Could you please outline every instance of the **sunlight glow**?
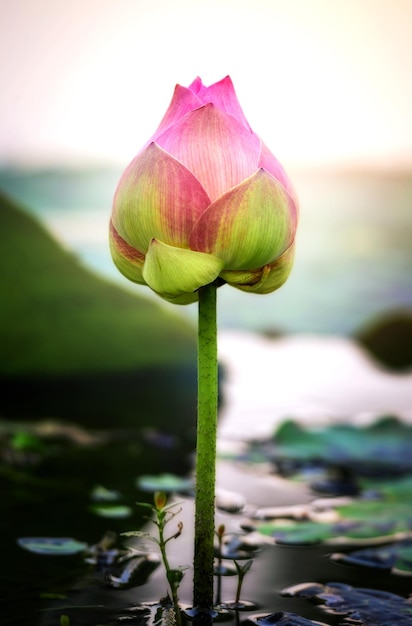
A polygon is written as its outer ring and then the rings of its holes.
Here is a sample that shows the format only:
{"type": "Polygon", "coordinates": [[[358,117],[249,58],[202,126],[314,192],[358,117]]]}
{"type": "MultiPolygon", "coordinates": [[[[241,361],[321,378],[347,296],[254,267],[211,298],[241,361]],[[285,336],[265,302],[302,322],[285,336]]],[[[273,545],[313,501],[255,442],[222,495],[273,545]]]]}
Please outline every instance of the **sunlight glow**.
{"type": "Polygon", "coordinates": [[[230,73],[250,124],[285,164],[333,164],[412,165],[412,80],[412,41],[408,27],[412,20],[412,3],[407,0],[334,0],[293,0],[287,3],[276,0],[174,0],[73,0],[69,3],[58,0],[6,0],[2,3],[0,49],[3,60],[0,76],[4,91],[0,106],[0,162],[83,163],[90,161],[124,163],[130,160],[157,126],[170,100],[175,83],[188,84],[199,74],[207,85],[230,73]]]}

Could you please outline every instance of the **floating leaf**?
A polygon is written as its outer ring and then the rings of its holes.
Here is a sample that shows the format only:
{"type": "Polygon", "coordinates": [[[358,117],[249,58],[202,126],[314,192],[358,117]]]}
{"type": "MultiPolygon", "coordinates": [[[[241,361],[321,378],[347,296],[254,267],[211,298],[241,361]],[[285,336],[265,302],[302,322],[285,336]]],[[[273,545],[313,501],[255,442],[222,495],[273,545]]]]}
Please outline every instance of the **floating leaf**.
{"type": "Polygon", "coordinates": [[[87,550],[88,544],[76,540],[71,538],[31,537],[24,538],[19,538],[17,541],[18,545],[24,549],[34,553],[46,555],[71,555],[83,552],[87,550]]]}
{"type": "Polygon", "coordinates": [[[412,486],[410,480],[403,480],[397,491],[395,485],[390,488],[384,485],[382,489],[382,495],[381,500],[355,499],[334,507],[335,521],[318,522],[305,519],[301,521],[280,519],[272,521],[257,522],[256,527],[262,535],[273,537],[276,543],[299,544],[310,544],[322,542],[341,542],[346,541],[351,543],[355,540],[387,539],[394,535],[400,534],[409,534],[412,530],[412,507],[409,503],[412,498],[412,486]]]}
{"type": "Polygon", "coordinates": [[[107,502],[111,502],[119,500],[121,496],[120,492],[116,490],[110,490],[105,487],[101,485],[95,485],[91,493],[91,499],[95,501],[107,502]]]}
{"type": "Polygon", "coordinates": [[[233,611],[249,611],[258,609],[256,603],[246,600],[240,600],[238,601],[234,600],[232,601],[226,601],[221,603],[219,607],[233,611]]]}
{"type": "Polygon", "coordinates": [[[221,548],[221,552],[216,554],[218,557],[226,559],[239,560],[249,559],[253,555],[257,554],[262,547],[262,539],[258,533],[245,534],[243,533],[234,533],[225,535],[225,539],[221,548]]]}
{"type": "Polygon", "coordinates": [[[337,553],[330,555],[333,561],[357,566],[368,567],[376,569],[391,571],[392,574],[412,575],[412,539],[407,539],[392,544],[363,549],[343,554],[337,553]]]}
{"type": "Polygon", "coordinates": [[[251,625],[258,626],[327,626],[327,625],[317,621],[315,622],[300,616],[294,613],[280,611],[269,614],[263,614],[249,617],[244,623],[249,626],[251,625]]]}
{"type": "Polygon", "coordinates": [[[185,491],[185,492],[193,490],[194,482],[192,479],[183,478],[169,473],[154,475],[156,476],[146,475],[141,476],[136,480],[137,487],[143,491],[152,492],[161,491],[169,493],[178,491],[180,492],[185,491]]]}
{"type": "Polygon", "coordinates": [[[124,505],[103,505],[93,505],[90,509],[92,512],[101,517],[118,519],[122,519],[131,516],[132,512],[131,507],[124,505]]]}
{"type": "Polygon", "coordinates": [[[340,616],[345,615],[350,621],[341,621],[341,623],[348,623],[381,626],[409,626],[412,622],[412,603],[405,598],[389,592],[378,590],[352,587],[345,584],[332,582],[325,585],[316,583],[307,583],[286,589],[284,595],[306,598],[312,602],[316,601],[320,602],[328,613],[335,613],[340,616]]]}
{"type": "Polygon", "coordinates": [[[384,475],[388,473],[400,474],[412,471],[412,427],[392,417],[385,417],[364,428],[343,424],[338,424],[323,428],[305,428],[290,420],[281,425],[275,434],[271,445],[265,444],[264,448],[271,461],[275,463],[281,471],[292,472],[315,462],[327,466],[345,468],[353,474],[360,475],[384,475]]]}

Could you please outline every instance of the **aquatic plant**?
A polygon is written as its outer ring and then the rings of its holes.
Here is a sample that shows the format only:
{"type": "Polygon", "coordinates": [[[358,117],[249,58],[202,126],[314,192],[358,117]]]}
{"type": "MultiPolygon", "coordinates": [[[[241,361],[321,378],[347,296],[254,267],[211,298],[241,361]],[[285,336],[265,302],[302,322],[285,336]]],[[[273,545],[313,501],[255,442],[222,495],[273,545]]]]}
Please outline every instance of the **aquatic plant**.
{"type": "Polygon", "coordinates": [[[198,303],[198,407],[196,461],[196,494],[193,597],[194,608],[210,615],[213,607],[214,505],[217,417],[217,347],[216,290],[226,283],[244,291],[260,294],[272,293],[285,282],[292,268],[298,215],[296,194],[283,168],[259,137],[252,131],[240,106],[229,76],[207,88],[198,77],[187,88],[177,85],[171,102],[158,128],[122,175],[115,194],[110,225],[110,248],[115,265],[129,280],[148,286],[161,297],[176,304],[198,303]]]}
{"type": "Polygon", "coordinates": [[[167,495],[163,492],[155,492],[154,497],[154,505],[141,502],[137,504],[149,508],[154,515],[148,519],[157,526],[158,535],[156,536],[146,532],[140,531],[133,531],[122,533],[126,536],[144,538],[154,542],[158,545],[165,570],[166,576],[170,590],[171,598],[175,614],[175,619],[177,626],[180,626],[181,622],[178,593],[178,589],[184,575],[184,567],[171,567],[168,558],[166,546],[171,540],[176,539],[181,535],[183,528],[183,522],[178,522],[176,532],[165,538],[165,528],[178,513],[182,509],[174,510],[179,504],[174,502],[167,504],[167,495]]]}

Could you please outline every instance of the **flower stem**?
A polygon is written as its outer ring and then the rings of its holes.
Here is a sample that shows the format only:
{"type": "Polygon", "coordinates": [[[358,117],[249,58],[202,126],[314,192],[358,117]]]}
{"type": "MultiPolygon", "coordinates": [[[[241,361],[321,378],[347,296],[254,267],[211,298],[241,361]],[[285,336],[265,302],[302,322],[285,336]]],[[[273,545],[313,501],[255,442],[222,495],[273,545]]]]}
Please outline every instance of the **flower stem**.
{"type": "Polygon", "coordinates": [[[216,290],[216,284],[210,284],[200,288],[199,293],[198,350],[198,410],[197,423],[195,520],[193,608],[209,611],[213,609],[213,581],[215,490],[218,380],[217,353],[216,290]]]}

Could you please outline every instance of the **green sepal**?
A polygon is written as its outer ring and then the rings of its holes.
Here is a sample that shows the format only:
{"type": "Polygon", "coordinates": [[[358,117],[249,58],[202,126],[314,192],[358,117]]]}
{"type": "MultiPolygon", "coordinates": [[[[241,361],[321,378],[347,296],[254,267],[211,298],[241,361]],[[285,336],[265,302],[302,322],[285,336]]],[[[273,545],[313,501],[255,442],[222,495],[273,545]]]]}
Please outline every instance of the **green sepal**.
{"type": "Polygon", "coordinates": [[[110,224],[109,237],[109,243],[112,259],[118,270],[128,279],[136,283],[146,285],[142,275],[145,258],[143,254],[128,244],[118,233],[111,222],[110,224]]]}
{"type": "Polygon", "coordinates": [[[220,277],[230,285],[244,291],[260,294],[268,294],[280,288],[286,281],[291,271],[293,265],[295,246],[293,245],[274,262],[254,271],[235,271],[227,270],[221,272],[220,277]]]}
{"type": "Polygon", "coordinates": [[[213,282],[218,276],[223,266],[223,261],[214,255],[168,245],[159,240],[152,239],[145,260],[143,271],[143,278],[153,291],[169,301],[181,304],[197,301],[196,291],[203,286],[213,282]]]}

